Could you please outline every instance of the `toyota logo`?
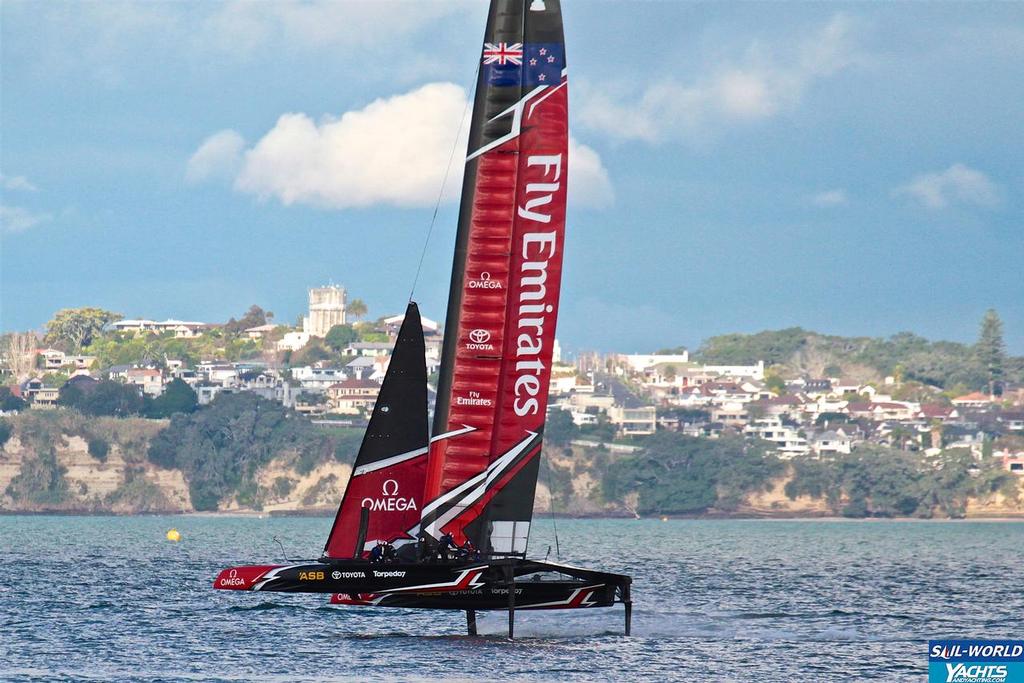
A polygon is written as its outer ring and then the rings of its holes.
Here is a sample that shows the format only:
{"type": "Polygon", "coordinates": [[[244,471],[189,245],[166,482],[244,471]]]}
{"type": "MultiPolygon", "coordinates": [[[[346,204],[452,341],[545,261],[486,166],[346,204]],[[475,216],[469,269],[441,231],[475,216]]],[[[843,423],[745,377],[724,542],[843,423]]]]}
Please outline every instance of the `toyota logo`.
{"type": "Polygon", "coordinates": [[[487,330],[481,329],[474,329],[469,334],[469,338],[473,343],[482,344],[487,342],[490,338],[491,334],[487,330]]]}

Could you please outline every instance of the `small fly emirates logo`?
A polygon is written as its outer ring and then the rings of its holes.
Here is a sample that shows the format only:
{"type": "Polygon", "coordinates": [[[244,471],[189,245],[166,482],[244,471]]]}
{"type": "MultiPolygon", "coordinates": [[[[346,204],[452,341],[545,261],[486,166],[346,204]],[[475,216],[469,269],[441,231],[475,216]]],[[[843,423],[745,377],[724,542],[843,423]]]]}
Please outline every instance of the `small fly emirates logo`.
{"type": "Polygon", "coordinates": [[[1006,683],[1008,674],[1008,669],[1006,665],[992,664],[980,664],[968,665],[963,663],[957,664],[946,663],[947,674],[946,683],[1006,683]]]}

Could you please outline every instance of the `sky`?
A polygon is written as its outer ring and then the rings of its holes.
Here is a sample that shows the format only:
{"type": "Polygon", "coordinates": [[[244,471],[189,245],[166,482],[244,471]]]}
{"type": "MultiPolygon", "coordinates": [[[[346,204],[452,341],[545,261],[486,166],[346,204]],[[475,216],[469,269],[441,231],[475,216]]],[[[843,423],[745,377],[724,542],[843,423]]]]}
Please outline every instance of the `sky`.
{"type": "MultiPolygon", "coordinates": [[[[1024,3],[728,3],[564,1],[570,87],[570,199],[559,337],[564,349],[639,352],[680,345],[695,348],[710,335],[799,326],[830,334],[887,336],[907,329],[933,339],[973,342],[986,308],[1000,312],[1010,352],[1024,352],[1024,3]]],[[[451,150],[464,148],[465,118],[487,10],[486,2],[5,2],[0,5],[0,331],[40,328],[59,307],[100,306],[133,317],[221,322],[257,304],[289,323],[306,309],[306,288],[334,281],[365,301],[374,317],[403,310],[438,195],[442,200],[415,295],[427,317],[443,318],[455,231],[461,149],[444,183],[451,150]]]]}

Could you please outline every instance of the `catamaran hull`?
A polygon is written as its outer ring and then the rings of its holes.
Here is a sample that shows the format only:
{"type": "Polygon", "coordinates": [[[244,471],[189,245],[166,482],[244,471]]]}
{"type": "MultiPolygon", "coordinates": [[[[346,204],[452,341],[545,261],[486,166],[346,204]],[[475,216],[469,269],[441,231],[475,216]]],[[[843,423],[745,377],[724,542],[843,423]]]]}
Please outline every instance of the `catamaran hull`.
{"type": "Polygon", "coordinates": [[[627,597],[630,577],[556,564],[516,559],[466,563],[371,564],[365,561],[319,562],[301,564],[243,566],[222,570],[214,582],[215,589],[304,593],[330,593],[332,604],[464,610],[508,609],[511,603],[515,609],[567,609],[611,606],[627,597]],[[510,601],[510,590],[515,593],[510,601]]]}

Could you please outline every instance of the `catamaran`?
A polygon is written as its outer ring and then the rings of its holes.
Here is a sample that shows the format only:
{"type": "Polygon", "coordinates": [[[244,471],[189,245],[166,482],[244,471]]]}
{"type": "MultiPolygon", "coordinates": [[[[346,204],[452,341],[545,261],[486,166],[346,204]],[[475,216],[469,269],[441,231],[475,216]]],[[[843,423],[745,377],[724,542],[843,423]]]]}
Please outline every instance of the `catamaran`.
{"type": "Polygon", "coordinates": [[[630,576],[526,558],[542,447],[563,257],[568,159],[567,78],[560,0],[491,0],[471,121],[432,433],[429,427],[424,337],[418,307],[410,300],[394,347],[394,351],[321,558],[298,564],[238,566],[221,571],[213,583],[217,589],[331,594],[331,603],[341,605],[466,610],[468,634],[477,635],[476,610],[508,610],[508,638],[513,638],[515,611],[625,606],[625,634],[631,632],[630,576]],[[397,550],[382,556],[379,547],[397,550]]]}

